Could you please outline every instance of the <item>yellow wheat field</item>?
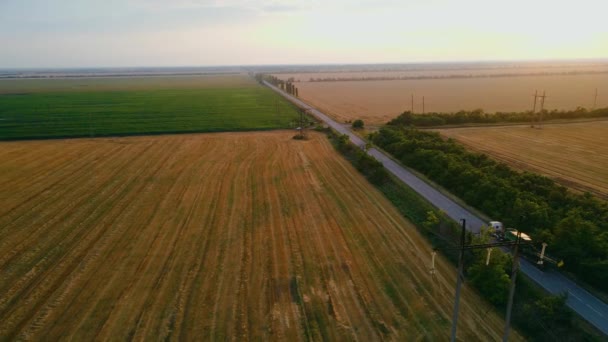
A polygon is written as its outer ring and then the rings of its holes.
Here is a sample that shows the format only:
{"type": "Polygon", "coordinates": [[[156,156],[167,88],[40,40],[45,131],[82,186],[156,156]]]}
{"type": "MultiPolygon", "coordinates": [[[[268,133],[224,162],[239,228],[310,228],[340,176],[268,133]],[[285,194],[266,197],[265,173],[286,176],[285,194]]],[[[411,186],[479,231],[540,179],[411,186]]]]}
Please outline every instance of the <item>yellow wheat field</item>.
{"type": "MultiPolygon", "coordinates": [[[[339,156],[323,135],[313,133],[308,141],[291,140],[292,132],[240,133],[0,143],[0,340],[248,340],[448,340],[450,327],[455,271],[443,259],[438,260],[436,280],[429,273],[431,248],[415,230],[351,165],[339,156]]],[[[472,292],[466,290],[461,305],[459,339],[483,341],[500,339],[504,322],[472,292]]]]}
{"type": "Polygon", "coordinates": [[[562,184],[577,190],[590,192],[602,197],[608,197],[608,129],[608,121],[594,121],[581,123],[543,125],[543,129],[534,129],[527,125],[517,126],[485,127],[446,129],[440,131],[443,135],[454,138],[475,150],[486,153],[517,168],[541,173],[555,179],[562,184]]]}

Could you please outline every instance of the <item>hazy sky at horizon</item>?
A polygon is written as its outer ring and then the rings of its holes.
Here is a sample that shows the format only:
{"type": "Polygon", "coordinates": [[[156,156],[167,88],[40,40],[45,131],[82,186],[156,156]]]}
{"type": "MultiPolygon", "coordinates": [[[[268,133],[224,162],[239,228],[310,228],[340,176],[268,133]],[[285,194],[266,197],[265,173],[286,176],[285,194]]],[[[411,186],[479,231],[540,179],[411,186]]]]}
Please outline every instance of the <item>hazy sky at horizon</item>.
{"type": "Polygon", "coordinates": [[[452,0],[395,1],[391,0],[257,0],[55,0],[0,0],[0,68],[38,67],[136,66],[351,63],[375,63],[496,60],[608,58],[608,28],[605,24],[608,3],[604,0],[580,0],[575,2],[555,0],[512,0],[508,1],[452,0]]]}

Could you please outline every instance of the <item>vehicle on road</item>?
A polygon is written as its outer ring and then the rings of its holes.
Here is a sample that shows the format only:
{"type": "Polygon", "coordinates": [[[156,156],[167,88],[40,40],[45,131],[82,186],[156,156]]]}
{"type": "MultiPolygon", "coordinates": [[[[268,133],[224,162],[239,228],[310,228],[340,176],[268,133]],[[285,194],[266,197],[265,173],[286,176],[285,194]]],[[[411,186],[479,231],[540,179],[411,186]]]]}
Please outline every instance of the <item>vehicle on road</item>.
{"type": "Polygon", "coordinates": [[[502,222],[498,221],[491,221],[490,220],[489,225],[491,232],[490,231],[491,236],[495,237],[496,239],[501,240],[504,238],[504,227],[502,222]]]}

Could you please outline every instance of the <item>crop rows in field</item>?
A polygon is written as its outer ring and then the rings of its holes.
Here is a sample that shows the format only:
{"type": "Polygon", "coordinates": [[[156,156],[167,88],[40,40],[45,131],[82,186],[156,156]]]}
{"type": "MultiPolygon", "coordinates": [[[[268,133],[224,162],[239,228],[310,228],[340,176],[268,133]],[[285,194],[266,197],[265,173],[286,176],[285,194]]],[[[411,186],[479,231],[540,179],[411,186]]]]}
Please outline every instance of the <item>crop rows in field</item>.
{"type": "Polygon", "coordinates": [[[160,133],[234,131],[288,128],[296,117],[295,109],[270,90],[261,86],[245,75],[227,76],[175,77],[171,78],[125,78],[62,80],[0,80],[0,139],[54,138],[58,137],[126,135],[160,133]]]}
{"type": "Polygon", "coordinates": [[[608,143],[608,121],[595,121],[580,123],[543,125],[542,129],[537,129],[526,126],[481,127],[446,129],[440,130],[441,134],[455,139],[465,144],[474,150],[486,153],[517,168],[544,174],[573,189],[590,192],[602,197],[608,197],[608,151],[606,147],[608,143]]]}
{"type": "MultiPolygon", "coordinates": [[[[429,274],[431,248],[414,229],[348,162],[340,158],[321,134],[312,134],[309,141],[292,141],[290,132],[233,133],[40,142],[0,143],[0,262],[0,339],[175,339],[374,340],[446,340],[449,333],[455,271],[439,257],[436,278],[429,274]]],[[[462,299],[459,337],[465,340],[493,340],[499,338],[503,321],[478,297],[466,290],[462,299]]]]}

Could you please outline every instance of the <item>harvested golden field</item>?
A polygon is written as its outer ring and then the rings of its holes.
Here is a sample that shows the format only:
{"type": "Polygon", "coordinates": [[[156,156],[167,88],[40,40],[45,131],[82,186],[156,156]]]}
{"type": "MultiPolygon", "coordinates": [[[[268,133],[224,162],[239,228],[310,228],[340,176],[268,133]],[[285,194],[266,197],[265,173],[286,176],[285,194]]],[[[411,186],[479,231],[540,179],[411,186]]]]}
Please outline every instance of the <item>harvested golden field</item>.
{"type": "Polygon", "coordinates": [[[461,128],[439,130],[443,135],[454,138],[475,150],[486,153],[517,168],[541,173],[554,179],[566,186],[582,191],[588,191],[604,198],[608,197],[608,125],[608,121],[595,121],[590,122],[563,124],[545,124],[542,129],[534,129],[527,126],[511,126],[489,127],[461,128]]]}
{"type": "Polygon", "coordinates": [[[414,103],[414,112],[422,113],[422,97],[425,96],[425,112],[455,112],[461,110],[472,110],[480,108],[487,112],[518,112],[531,110],[533,105],[533,95],[535,91],[546,91],[547,97],[545,104],[545,109],[574,109],[578,106],[589,108],[593,106],[595,89],[598,89],[597,107],[608,107],[608,74],[592,74],[590,75],[568,75],[534,76],[467,78],[445,79],[393,80],[313,82],[295,82],[300,98],[342,122],[350,120],[361,119],[373,125],[383,124],[405,111],[411,110],[411,94],[415,94],[414,103]]]}
{"type": "MultiPolygon", "coordinates": [[[[429,272],[431,248],[415,230],[350,164],[340,157],[322,134],[312,134],[310,141],[292,141],[292,132],[239,133],[0,143],[0,339],[149,340],[214,340],[237,339],[276,340],[446,340],[449,333],[455,275],[453,267],[438,257],[437,276],[433,281],[429,272]]],[[[467,289],[461,303],[459,337],[464,340],[499,340],[503,322],[485,303],[467,289]]]]}

